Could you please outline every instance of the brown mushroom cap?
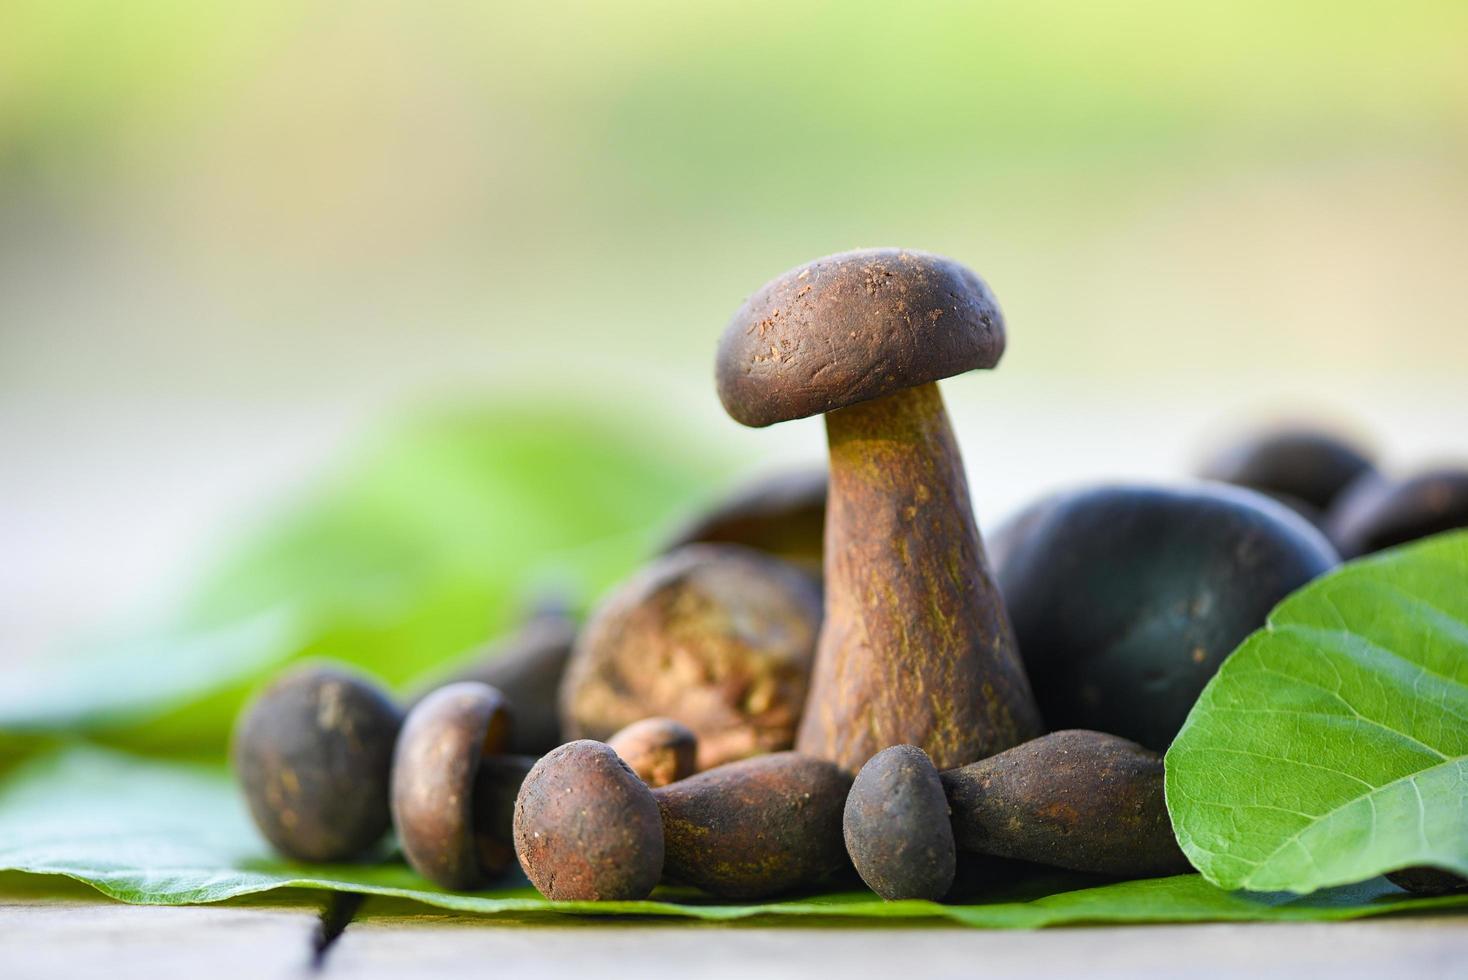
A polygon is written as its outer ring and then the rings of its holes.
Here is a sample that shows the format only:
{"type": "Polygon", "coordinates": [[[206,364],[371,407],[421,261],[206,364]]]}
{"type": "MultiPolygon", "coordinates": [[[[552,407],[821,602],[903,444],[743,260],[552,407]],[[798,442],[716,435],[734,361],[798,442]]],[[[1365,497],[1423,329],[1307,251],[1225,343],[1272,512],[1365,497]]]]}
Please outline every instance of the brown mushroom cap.
{"type": "Polygon", "coordinates": [[[698,742],[696,734],[681,722],[665,717],[652,717],[634,723],[622,729],[607,739],[607,743],[639,777],[651,787],[664,786],[693,775],[696,770],[698,742]]]}
{"type": "Polygon", "coordinates": [[[509,742],[509,720],[505,697],[496,689],[480,682],[460,682],[439,689],[420,701],[408,715],[397,743],[392,772],[392,817],[404,854],[412,868],[430,880],[446,888],[468,889],[478,887],[504,869],[502,858],[498,867],[486,867],[481,858],[487,854],[476,839],[476,779],[480,773],[482,759],[502,751],[509,742]]]}
{"type": "Polygon", "coordinates": [[[330,862],[356,859],[379,841],[389,826],[389,776],[394,744],[403,717],[393,702],[374,682],[350,670],[323,664],[306,664],[279,676],[246,707],[238,720],[233,742],[233,763],[251,814],[262,834],[283,855],[305,861],[330,862]]]}
{"type": "Polygon", "coordinates": [[[969,269],[949,259],[927,253],[896,249],[865,249],[828,256],[803,265],[772,280],[746,301],[725,329],[719,347],[716,372],[720,399],[732,418],[755,428],[819,414],[973,370],[994,367],[1005,351],[1003,315],[987,285],[969,269]]]}
{"type": "Polygon", "coordinates": [[[516,802],[513,824],[516,853],[528,878],[541,894],[554,901],[638,900],[646,897],[659,881],[664,865],[664,835],[658,805],[650,790],[609,746],[599,742],[581,739],[558,747],[540,760],[526,778],[516,802]]]}

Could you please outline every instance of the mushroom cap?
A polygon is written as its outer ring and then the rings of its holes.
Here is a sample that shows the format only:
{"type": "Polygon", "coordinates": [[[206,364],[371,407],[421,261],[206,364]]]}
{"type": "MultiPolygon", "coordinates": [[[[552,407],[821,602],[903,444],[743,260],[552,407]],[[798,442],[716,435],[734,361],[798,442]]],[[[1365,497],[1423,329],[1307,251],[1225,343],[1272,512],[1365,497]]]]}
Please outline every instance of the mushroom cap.
{"type": "Polygon", "coordinates": [[[802,265],[770,281],[746,301],[727,326],[720,341],[717,362],[718,393],[727,412],[738,422],[755,427],[816,415],[973,370],[995,367],[1005,348],[1003,315],[987,285],[972,271],[954,261],[928,253],[897,249],[866,249],[831,255],[802,265]]]}
{"type": "Polygon", "coordinates": [[[425,877],[443,887],[465,889],[479,887],[501,869],[485,867],[476,837],[475,784],[484,757],[500,753],[509,742],[509,718],[505,697],[497,689],[479,682],[467,681],[447,685],[424,698],[410,711],[399,736],[392,769],[392,818],[408,864],[425,877]]]}
{"type": "Polygon", "coordinates": [[[526,875],[541,894],[554,901],[598,901],[645,899],[661,878],[664,862],[664,832],[657,803],[651,791],[608,745],[590,740],[577,740],[561,746],[544,756],[527,775],[516,801],[513,822],[515,849],[526,875]]]}
{"type": "Polygon", "coordinates": [[[922,748],[906,744],[889,747],[868,760],[858,773],[846,800],[842,826],[848,853],[864,882],[885,899],[941,899],[954,884],[957,858],[948,802],[938,771],[922,748]]]}
{"type": "Polygon", "coordinates": [[[1294,502],[1301,502],[1318,512],[1328,509],[1346,487],[1365,473],[1374,472],[1375,466],[1370,454],[1354,441],[1322,429],[1290,427],[1258,433],[1227,446],[1203,463],[1198,472],[1202,478],[1243,486],[1268,494],[1294,506],[1294,502]]]}
{"type": "Polygon", "coordinates": [[[1268,614],[1286,595],[1339,564],[1338,556],[1320,532],[1294,511],[1258,492],[1226,484],[1203,484],[1175,487],[1134,484],[1104,484],[1063,491],[1040,500],[989,535],[996,576],[1042,716],[1052,728],[1088,728],[1120,735],[1162,752],[1170,744],[1203,689],[1228,654],[1253,631],[1264,626],[1268,614]]]}
{"type": "Polygon", "coordinates": [[[293,669],[273,681],[242,711],[233,738],[233,761],[250,813],[260,831],[280,854],[302,861],[333,862],[358,858],[381,839],[389,825],[389,771],[402,716],[390,697],[373,681],[353,671],[329,664],[311,663],[293,669]]]}
{"type": "Polygon", "coordinates": [[[1468,526],[1468,466],[1442,466],[1422,471],[1405,479],[1393,480],[1374,473],[1363,475],[1342,493],[1327,518],[1327,533],[1345,558],[1354,558],[1447,531],[1468,526]]]}
{"type": "Polygon", "coordinates": [[[605,741],[642,780],[652,787],[664,786],[695,774],[698,743],[696,734],[681,722],[665,717],[652,717],[630,724],[605,741]]]}

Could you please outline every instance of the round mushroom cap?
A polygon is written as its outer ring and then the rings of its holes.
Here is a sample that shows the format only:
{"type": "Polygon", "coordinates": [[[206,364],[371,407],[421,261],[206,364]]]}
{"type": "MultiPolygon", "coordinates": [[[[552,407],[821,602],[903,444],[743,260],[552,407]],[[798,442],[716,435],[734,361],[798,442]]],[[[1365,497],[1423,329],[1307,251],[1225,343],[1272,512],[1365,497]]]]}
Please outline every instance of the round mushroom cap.
{"type": "Polygon", "coordinates": [[[516,853],[528,878],[541,894],[554,901],[594,901],[639,900],[647,897],[662,876],[665,852],[664,833],[658,804],[652,792],[608,745],[590,740],[577,740],[561,746],[544,756],[525,778],[515,805],[513,828],[516,853]]]}
{"type": "Polygon", "coordinates": [[[1119,735],[1164,752],[1220,664],[1251,632],[1264,626],[1268,613],[1291,592],[1339,564],[1337,553],[1315,527],[1280,503],[1246,488],[1207,483],[1180,487],[1110,484],[1064,491],[1039,501],[991,534],[997,579],[1042,716],[1052,728],[1085,728],[1119,735]]]}
{"type": "Polygon", "coordinates": [[[1003,315],[987,285],[972,271],[952,260],[922,252],[897,249],[864,249],[816,259],[772,280],[746,301],[727,326],[720,341],[717,362],[718,393],[727,412],[739,423],[755,427],[816,415],[973,370],[995,367],[1005,348],[1003,315]]]}
{"type": "Polygon", "coordinates": [[[904,744],[887,748],[867,761],[857,775],[844,805],[843,830],[848,853],[864,883],[888,901],[913,898],[938,901],[951,889],[955,878],[957,857],[948,801],[938,772],[922,748],[904,744]]]}
{"type": "Polygon", "coordinates": [[[403,717],[391,699],[374,681],[349,670],[326,664],[306,664],[278,677],[243,710],[233,738],[233,763],[250,812],[258,828],[277,851],[293,859],[316,862],[335,862],[358,858],[381,839],[390,824],[389,779],[393,749],[403,717]]]}

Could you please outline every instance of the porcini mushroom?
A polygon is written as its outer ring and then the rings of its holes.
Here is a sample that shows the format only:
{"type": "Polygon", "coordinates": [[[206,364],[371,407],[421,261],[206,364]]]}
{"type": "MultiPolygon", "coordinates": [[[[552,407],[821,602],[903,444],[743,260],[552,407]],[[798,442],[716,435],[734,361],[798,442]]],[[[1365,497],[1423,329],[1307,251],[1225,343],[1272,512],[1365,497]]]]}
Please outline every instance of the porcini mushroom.
{"type": "Polygon", "coordinates": [[[1342,494],[1328,516],[1326,524],[1327,532],[1344,557],[1353,558],[1447,531],[1468,526],[1468,467],[1447,466],[1426,470],[1399,481],[1373,474],[1361,477],[1342,494]]]}
{"type": "Polygon", "coordinates": [[[233,761],[250,813],[258,828],[277,851],[290,858],[320,863],[359,858],[380,840],[389,826],[389,776],[394,743],[403,717],[389,696],[372,680],[346,668],[327,664],[309,664],[291,670],[275,680],[242,711],[233,737],[233,761]]]}
{"type": "Polygon", "coordinates": [[[1363,475],[1376,471],[1369,453],[1352,441],[1319,428],[1289,427],[1266,431],[1227,446],[1206,461],[1197,471],[1202,478],[1246,487],[1269,495],[1298,511],[1317,524],[1345,488],[1363,475]]]}
{"type": "Polygon", "coordinates": [[[1040,733],[1040,721],[973,515],[962,462],[936,381],[970,370],[992,368],[1004,352],[1003,318],[990,290],[974,273],[949,259],[914,251],[880,249],[849,252],[815,260],[771,281],[745,303],[724,330],[717,357],[718,396],[733,419],[754,427],[825,413],[829,448],[829,485],[824,546],[825,612],[809,697],[795,746],[799,751],[835,762],[853,773],[882,748],[907,742],[924,749],[939,768],[951,768],[1002,750],[1040,733]]]}
{"type": "Polygon", "coordinates": [[[393,822],[408,863],[423,876],[445,888],[477,889],[507,869],[514,859],[511,835],[512,803],[534,760],[516,756],[499,757],[510,742],[510,721],[504,694],[486,684],[466,681],[444,686],[421,700],[406,718],[394,753],[391,796],[393,822]]]}
{"type": "Polygon", "coordinates": [[[1096,486],[1054,494],[1031,505],[992,534],[997,574],[1035,692],[1047,722],[1054,727],[1096,729],[1124,737],[1164,752],[1220,664],[1287,594],[1338,565],[1338,557],[1320,532],[1296,512],[1255,491],[1219,484],[1172,487],[1121,484],[1096,486]]]}

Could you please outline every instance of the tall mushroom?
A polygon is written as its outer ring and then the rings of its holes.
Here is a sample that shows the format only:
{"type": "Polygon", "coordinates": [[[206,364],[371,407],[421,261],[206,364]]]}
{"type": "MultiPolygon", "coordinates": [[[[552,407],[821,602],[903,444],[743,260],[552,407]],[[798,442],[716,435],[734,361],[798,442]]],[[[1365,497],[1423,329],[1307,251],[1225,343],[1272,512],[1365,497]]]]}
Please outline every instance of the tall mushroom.
{"type": "Polygon", "coordinates": [[[732,418],[753,428],[825,413],[829,448],[830,482],[824,547],[825,611],[810,692],[795,747],[854,772],[881,749],[906,742],[923,748],[939,769],[957,767],[1039,735],[1041,723],[974,519],[963,466],[936,381],[971,370],[994,367],[1006,342],[1002,315],[986,284],[968,269],[946,258],[913,251],[883,249],[848,252],[816,260],[772,280],[744,304],[724,331],[717,354],[719,398],[732,418]]]}

